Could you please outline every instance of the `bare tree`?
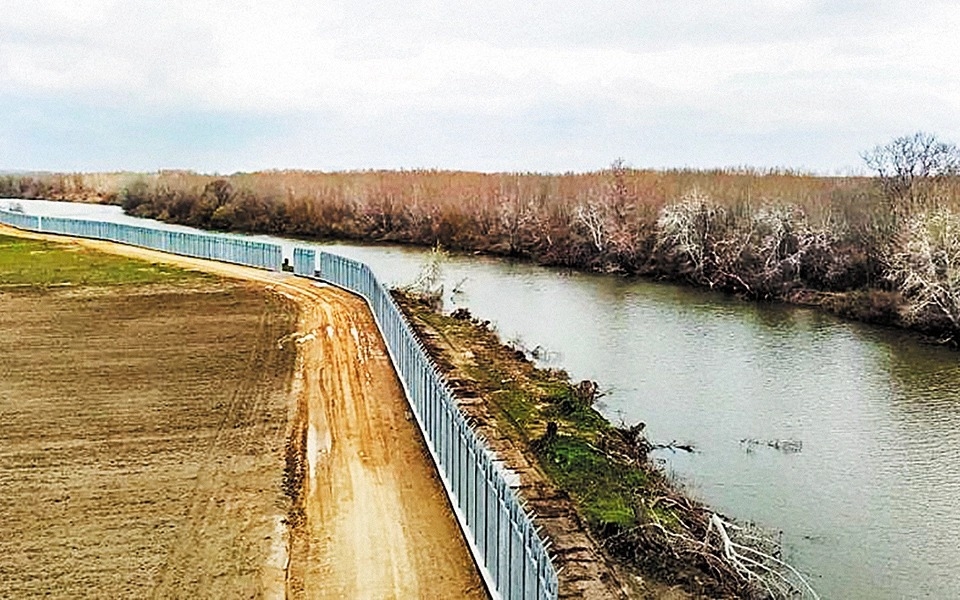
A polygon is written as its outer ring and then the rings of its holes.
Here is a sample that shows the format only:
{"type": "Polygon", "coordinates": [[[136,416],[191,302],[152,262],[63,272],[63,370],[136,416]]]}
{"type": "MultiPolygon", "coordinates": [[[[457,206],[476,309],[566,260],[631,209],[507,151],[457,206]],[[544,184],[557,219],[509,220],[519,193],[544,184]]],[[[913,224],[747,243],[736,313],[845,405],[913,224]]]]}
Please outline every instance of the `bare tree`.
{"type": "Polygon", "coordinates": [[[685,265],[685,269],[695,281],[713,286],[715,282],[710,277],[713,253],[716,244],[724,238],[726,221],[728,216],[725,208],[694,189],[685,194],[678,202],[664,206],[661,210],[657,223],[657,234],[656,251],[661,252],[685,265]]]}
{"type": "Polygon", "coordinates": [[[765,592],[766,597],[773,599],[790,599],[801,600],[808,598],[819,600],[820,597],[804,576],[795,568],[779,558],[780,552],[779,543],[775,543],[756,527],[745,527],[728,522],[715,513],[710,516],[705,545],[712,548],[718,547],[720,555],[725,562],[731,566],[738,575],[748,582],[754,583],[765,592]]]}
{"type": "Polygon", "coordinates": [[[530,201],[524,201],[518,190],[505,189],[501,186],[496,207],[497,223],[500,233],[507,238],[507,252],[512,255],[519,254],[523,248],[523,241],[525,237],[530,237],[530,232],[534,227],[536,221],[535,208],[530,201]]]}
{"type": "Polygon", "coordinates": [[[867,166],[876,172],[879,177],[881,185],[891,199],[908,201],[912,205],[924,199],[924,184],[938,181],[946,177],[957,174],[960,164],[960,150],[953,144],[938,140],[935,135],[923,132],[918,132],[913,134],[898,137],[884,145],[879,145],[860,154],[867,166]]]}
{"type": "Polygon", "coordinates": [[[755,210],[746,218],[732,220],[727,210],[694,190],[676,202],[662,207],[657,224],[657,244],[655,250],[667,259],[676,261],[681,271],[696,282],[710,286],[740,291],[757,298],[777,297],[801,284],[801,270],[804,262],[812,252],[828,253],[836,238],[824,228],[812,226],[801,208],[787,203],[767,204],[755,210]]]}
{"type": "Polygon", "coordinates": [[[623,159],[618,158],[612,163],[608,172],[610,180],[599,190],[591,190],[576,206],[573,217],[575,226],[586,232],[598,253],[603,254],[611,251],[626,254],[634,252],[638,243],[634,218],[637,201],[635,192],[631,190],[628,180],[629,169],[623,159]]]}
{"type": "Polygon", "coordinates": [[[829,229],[812,225],[802,209],[796,205],[782,203],[766,205],[755,211],[751,218],[751,229],[748,235],[750,252],[756,256],[758,264],[753,265],[753,270],[741,267],[734,270],[746,272],[756,282],[754,291],[760,296],[776,296],[795,284],[800,284],[801,266],[811,252],[831,253],[836,237],[829,229]]]}
{"type": "Polygon", "coordinates": [[[602,200],[591,199],[584,203],[579,204],[576,208],[575,215],[576,222],[586,229],[594,246],[598,252],[603,253],[606,248],[607,240],[606,216],[607,208],[602,200]]]}
{"type": "Polygon", "coordinates": [[[623,158],[617,158],[611,165],[609,170],[610,174],[610,181],[608,185],[608,193],[609,201],[614,217],[619,224],[627,219],[632,208],[635,208],[637,201],[635,193],[631,191],[628,185],[627,178],[629,169],[623,158]]]}

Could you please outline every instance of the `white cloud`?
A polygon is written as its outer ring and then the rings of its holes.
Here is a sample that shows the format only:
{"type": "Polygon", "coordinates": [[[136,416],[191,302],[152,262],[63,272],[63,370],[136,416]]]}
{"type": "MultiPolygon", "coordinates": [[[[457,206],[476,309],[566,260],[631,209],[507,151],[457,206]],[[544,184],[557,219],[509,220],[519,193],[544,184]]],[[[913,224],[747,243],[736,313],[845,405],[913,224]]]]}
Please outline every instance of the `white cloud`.
{"type": "Polygon", "coordinates": [[[838,3],[803,0],[729,2],[716,0],[676,2],[458,2],[422,1],[387,7],[378,2],[229,2],[222,0],[156,2],[8,0],[0,14],[0,85],[7,95],[39,96],[154,110],[195,110],[267,114],[323,114],[347,122],[382,119],[396,113],[425,123],[437,117],[492,122],[554,107],[583,111],[581,119],[612,119],[625,128],[655,127],[672,118],[701,118],[712,131],[755,134],[834,128],[860,132],[901,131],[920,127],[960,135],[960,47],[954,32],[960,29],[960,9],[952,3],[925,3],[922,11],[909,2],[838,3]]]}

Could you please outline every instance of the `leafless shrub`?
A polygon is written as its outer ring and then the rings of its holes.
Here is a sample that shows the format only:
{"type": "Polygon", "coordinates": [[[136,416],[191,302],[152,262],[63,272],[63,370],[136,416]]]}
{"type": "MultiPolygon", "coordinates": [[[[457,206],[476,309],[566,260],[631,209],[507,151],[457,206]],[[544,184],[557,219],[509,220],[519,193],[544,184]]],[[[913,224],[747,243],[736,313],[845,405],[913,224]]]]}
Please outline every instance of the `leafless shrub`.
{"type": "Polygon", "coordinates": [[[449,253],[438,243],[433,248],[422,264],[416,280],[401,289],[406,293],[428,302],[437,310],[442,309],[444,289],[444,265],[449,261],[449,253]]]}
{"type": "Polygon", "coordinates": [[[960,331],[960,215],[944,208],[918,214],[909,219],[887,254],[888,277],[896,284],[907,299],[906,317],[915,322],[928,318],[931,311],[937,316],[947,319],[954,333],[960,331]]]}
{"type": "Polygon", "coordinates": [[[605,252],[607,245],[607,212],[602,200],[594,198],[592,198],[577,205],[575,212],[575,225],[584,229],[587,233],[593,245],[597,252],[601,253],[605,252]]]}
{"type": "Polygon", "coordinates": [[[742,292],[754,297],[780,297],[792,287],[800,285],[804,262],[814,252],[829,254],[837,237],[827,229],[811,226],[803,211],[798,206],[784,203],[768,204],[737,218],[726,209],[694,190],[688,193],[678,202],[664,206],[657,222],[657,252],[673,263],[667,268],[676,268],[697,283],[742,292]]]}
{"type": "Polygon", "coordinates": [[[667,205],[662,208],[657,222],[657,234],[656,251],[679,263],[681,271],[686,272],[693,280],[713,286],[714,282],[710,275],[712,269],[710,264],[716,244],[725,237],[724,226],[727,219],[727,208],[715,203],[695,188],[682,197],[679,202],[667,205]]]}

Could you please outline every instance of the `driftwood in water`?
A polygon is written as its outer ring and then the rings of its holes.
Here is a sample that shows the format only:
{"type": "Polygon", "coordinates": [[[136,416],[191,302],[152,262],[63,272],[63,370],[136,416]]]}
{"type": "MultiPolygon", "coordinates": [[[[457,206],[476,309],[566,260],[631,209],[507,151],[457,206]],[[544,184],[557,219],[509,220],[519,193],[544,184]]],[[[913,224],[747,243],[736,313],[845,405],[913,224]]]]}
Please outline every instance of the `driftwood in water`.
{"type": "Polygon", "coordinates": [[[652,449],[667,449],[675,452],[678,451],[684,451],[690,453],[696,452],[696,448],[692,444],[686,443],[681,443],[675,440],[668,443],[664,443],[652,444],[652,449]]]}
{"type": "Polygon", "coordinates": [[[786,439],[778,440],[768,440],[749,438],[740,439],[740,444],[744,446],[746,452],[750,453],[755,451],[758,446],[765,446],[788,454],[802,452],[803,442],[799,440],[786,439]]]}

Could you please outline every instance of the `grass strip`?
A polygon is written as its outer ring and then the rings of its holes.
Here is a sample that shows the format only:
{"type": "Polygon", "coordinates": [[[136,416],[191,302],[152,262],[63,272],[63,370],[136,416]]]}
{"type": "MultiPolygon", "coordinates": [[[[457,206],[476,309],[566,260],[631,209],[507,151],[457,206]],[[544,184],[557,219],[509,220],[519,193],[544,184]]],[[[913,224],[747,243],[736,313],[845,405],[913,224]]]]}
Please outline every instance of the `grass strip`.
{"type": "Polygon", "coordinates": [[[159,283],[182,283],[192,281],[207,281],[215,278],[210,275],[166,265],[133,259],[96,251],[71,242],[56,242],[0,235],[0,289],[12,290],[20,288],[35,289],[46,289],[60,287],[135,285],[159,283]]]}

